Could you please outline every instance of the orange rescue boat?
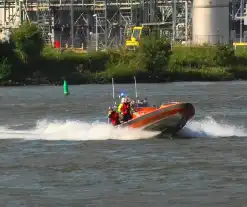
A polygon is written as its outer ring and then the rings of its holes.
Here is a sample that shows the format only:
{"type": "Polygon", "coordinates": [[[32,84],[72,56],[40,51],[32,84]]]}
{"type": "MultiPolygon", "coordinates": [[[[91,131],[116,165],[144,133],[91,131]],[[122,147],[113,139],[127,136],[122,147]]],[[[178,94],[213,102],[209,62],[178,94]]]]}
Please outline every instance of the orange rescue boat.
{"type": "Polygon", "coordinates": [[[159,131],[165,134],[173,135],[183,128],[189,120],[193,117],[195,113],[195,109],[191,103],[175,102],[170,102],[172,103],[163,104],[159,107],[141,107],[136,109],[136,112],[133,113],[133,118],[127,122],[120,124],[119,127],[140,128],[149,131],[159,131]]]}

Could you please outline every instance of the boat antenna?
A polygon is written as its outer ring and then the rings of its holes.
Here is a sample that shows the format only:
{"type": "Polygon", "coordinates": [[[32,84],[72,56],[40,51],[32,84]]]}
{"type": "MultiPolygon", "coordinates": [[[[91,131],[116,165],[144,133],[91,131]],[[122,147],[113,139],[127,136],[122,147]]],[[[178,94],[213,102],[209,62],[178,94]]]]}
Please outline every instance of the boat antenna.
{"type": "Polygon", "coordinates": [[[112,78],[112,92],[113,102],[114,106],[116,106],[115,97],[115,91],[114,78],[112,78]]]}
{"type": "Polygon", "coordinates": [[[115,93],[114,82],[114,78],[112,78],[112,93],[113,101],[115,98],[115,93]]]}
{"type": "Polygon", "coordinates": [[[135,92],[136,100],[138,98],[137,87],[136,80],[136,76],[134,76],[135,88],[135,92]]]}
{"type": "MultiPolygon", "coordinates": [[[[114,104],[115,96],[115,91],[114,82],[114,78],[112,78],[112,92],[113,104],[116,105],[116,101],[114,104]]],[[[108,125],[110,123],[110,119],[108,117],[108,125]]]]}

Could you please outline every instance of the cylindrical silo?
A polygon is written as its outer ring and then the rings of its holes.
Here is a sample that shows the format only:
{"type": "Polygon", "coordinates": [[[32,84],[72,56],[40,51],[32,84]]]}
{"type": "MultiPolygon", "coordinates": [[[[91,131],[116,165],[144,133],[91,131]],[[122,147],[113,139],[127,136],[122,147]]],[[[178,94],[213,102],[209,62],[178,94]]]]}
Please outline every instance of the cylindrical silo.
{"type": "Polygon", "coordinates": [[[192,18],[193,24],[193,44],[201,44],[205,43],[210,44],[220,44],[229,43],[229,33],[230,35],[229,26],[229,0],[193,0],[193,14],[192,18]]]}

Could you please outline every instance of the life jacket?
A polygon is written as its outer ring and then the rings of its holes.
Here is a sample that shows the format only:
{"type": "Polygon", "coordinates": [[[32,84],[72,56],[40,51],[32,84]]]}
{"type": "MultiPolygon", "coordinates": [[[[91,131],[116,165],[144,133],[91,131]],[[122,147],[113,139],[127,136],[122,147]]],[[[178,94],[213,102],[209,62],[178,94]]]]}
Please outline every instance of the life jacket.
{"type": "Polygon", "coordinates": [[[128,103],[123,103],[121,110],[121,111],[123,114],[124,115],[130,114],[130,104],[128,103]]]}
{"type": "Polygon", "coordinates": [[[121,109],[123,105],[123,103],[120,103],[118,107],[118,112],[121,113],[121,109]]]}
{"type": "Polygon", "coordinates": [[[116,125],[120,124],[119,117],[118,113],[115,111],[113,111],[109,113],[108,117],[110,120],[112,124],[112,125],[116,125]]]}

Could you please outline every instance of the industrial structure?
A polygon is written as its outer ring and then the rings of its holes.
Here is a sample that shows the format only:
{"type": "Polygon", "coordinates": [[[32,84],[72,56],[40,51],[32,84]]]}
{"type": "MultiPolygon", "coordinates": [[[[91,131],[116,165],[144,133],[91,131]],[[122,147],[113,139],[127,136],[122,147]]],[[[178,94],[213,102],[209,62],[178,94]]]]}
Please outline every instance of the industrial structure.
{"type": "Polygon", "coordinates": [[[219,0],[215,1],[201,0],[197,0],[193,2],[193,14],[192,12],[193,20],[193,42],[199,44],[204,42],[213,44],[218,43],[229,43],[230,39],[230,12],[229,8],[230,8],[229,0],[219,0]]]}
{"type": "Polygon", "coordinates": [[[62,47],[72,47],[92,49],[103,49],[109,47],[116,47],[124,44],[132,26],[144,25],[151,25],[160,28],[163,34],[170,38],[174,42],[189,42],[197,44],[205,43],[227,43],[231,41],[245,41],[247,36],[245,32],[245,25],[247,25],[247,19],[245,16],[245,9],[247,0],[0,0],[0,27],[1,31],[5,31],[10,28],[17,27],[25,20],[37,23],[42,31],[43,37],[47,43],[59,42],[62,47]]]}

